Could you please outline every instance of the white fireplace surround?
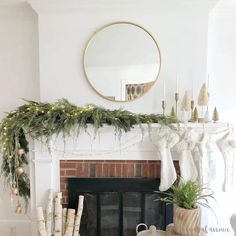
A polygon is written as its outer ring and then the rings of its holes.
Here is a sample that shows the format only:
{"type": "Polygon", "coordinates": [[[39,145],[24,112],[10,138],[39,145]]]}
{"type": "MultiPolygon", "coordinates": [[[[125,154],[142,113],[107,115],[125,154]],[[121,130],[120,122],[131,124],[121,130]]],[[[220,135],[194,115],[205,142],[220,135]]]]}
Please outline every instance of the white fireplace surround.
{"type": "MultiPolygon", "coordinates": [[[[154,146],[150,141],[148,127],[144,126],[144,131],[142,134],[140,127],[136,126],[129,132],[122,134],[121,138],[115,136],[114,128],[106,125],[98,130],[96,136],[94,136],[94,127],[89,126],[86,132],[82,130],[77,138],[72,135],[64,139],[60,136],[51,140],[50,145],[51,152],[49,153],[47,146],[38,141],[31,143],[30,162],[31,197],[31,208],[33,215],[37,206],[45,206],[48,189],[52,189],[55,191],[60,191],[60,160],[158,160],[160,159],[154,146]]],[[[229,128],[229,124],[225,123],[220,123],[216,124],[188,124],[186,127],[194,129],[198,132],[202,132],[204,130],[210,134],[219,133],[229,128]]],[[[152,126],[152,132],[158,131],[160,127],[157,123],[152,126]]],[[[35,221],[32,229],[35,233],[35,221]]],[[[173,155],[173,159],[177,159],[174,154],[173,155]]]]}

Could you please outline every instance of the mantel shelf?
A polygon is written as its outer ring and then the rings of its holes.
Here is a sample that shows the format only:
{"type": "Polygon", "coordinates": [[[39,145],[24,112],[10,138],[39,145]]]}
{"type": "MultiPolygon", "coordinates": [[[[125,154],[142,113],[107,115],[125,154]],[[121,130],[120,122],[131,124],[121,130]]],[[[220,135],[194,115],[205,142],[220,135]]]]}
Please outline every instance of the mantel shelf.
{"type": "MultiPolygon", "coordinates": [[[[88,124],[87,131],[81,130],[79,136],[72,135],[64,138],[63,135],[56,136],[51,139],[50,144],[51,154],[49,156],[48,147],[37,140],[34,143],[34,149],[35,157],[34,161],[39,162],[44,162],[52,159],[51,155],[54,156],[62,160],[68,159],[69,160],[89,160],[93,159],[100,160],[129,160],[127,159],[136,160],[155,160],[159,159],[156,153],[156,149],[150,138],[149,126],[146,124],[142,124],[143,129],[142,132],[138,125],[134,126],[129,132],[123,132],[119,138],[115,133],[114,127],[106,125],[98,129],[95,134],[94,127],[88,124]],[[48,155],[48,159],[44,157],[48,155]]],[[[227,130],[232,126],[228,123],[212,123],[204,124],[189,123],[185,124],[180,124],[180,129],[183,128],[193,129],[200,133],[204,131],[210,134],[220,133],[227,130]]],[[[151,124],[152,132],[161,127],[159,124],[151,124]]]]}

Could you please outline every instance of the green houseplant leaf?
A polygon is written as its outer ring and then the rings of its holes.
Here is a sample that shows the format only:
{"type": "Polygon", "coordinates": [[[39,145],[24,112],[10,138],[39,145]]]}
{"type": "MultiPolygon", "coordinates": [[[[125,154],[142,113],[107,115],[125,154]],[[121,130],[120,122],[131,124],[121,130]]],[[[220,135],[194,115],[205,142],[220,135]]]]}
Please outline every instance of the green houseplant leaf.
{"type": "Polygon", "coordinates": [[[179,178],[176,182],[176,183],[172,185],[171,189],[167,192],[163,192],[157,191],[155,192],[161,193],[162,196],[154,200],[157,201],[162,201],[167,203],[168,204],[172,203],[182,208],[187,209],[195,209],[200,205],[210,208],[209,203],[209,199],[214,199],[214,195],[213,191],[207,188],[205,188],[199,183],[195,181],[183,181],[183,179],[179,178]]]}

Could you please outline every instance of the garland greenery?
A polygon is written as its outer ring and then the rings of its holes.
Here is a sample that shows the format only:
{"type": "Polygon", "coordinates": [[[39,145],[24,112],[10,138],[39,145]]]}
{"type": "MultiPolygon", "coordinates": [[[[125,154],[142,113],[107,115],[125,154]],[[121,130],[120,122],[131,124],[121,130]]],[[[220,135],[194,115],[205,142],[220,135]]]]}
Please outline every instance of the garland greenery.
{"type": "Polygon", "coordinates": [[[66,99],[62,99],[52,104],[29,101],[12,112],[7,115],[0,125],[0,139],[2,146],[2,154],[3,158],[2,163],[2,173],[5,178],[7,184],[10,188],[12,193],[16,195],[21,196],[28,200],[30,196],[30,183],[28,174],[24,171],[24,167],[28,164],[27,155],[29,151],[27,137],[34,139],[46,140],[49,141],[52,136],[62,133],[64,137],[71,134],[73,130],[82,128],[86,129],[88,124],[92,124],[97,129],[105,124],[113,126],[118,133],[127,132],[135,125],[140,125],[141,128],[143,123],[144,124],[158,123],[165,126],[170,126],[174,123],[176,123],[176,119],[168,116],[153,114],[148,115],[144,114],[136,114],[122,109],[110,110],[92,105],[84,107],[78,107],[70,103],[66,99]]]}

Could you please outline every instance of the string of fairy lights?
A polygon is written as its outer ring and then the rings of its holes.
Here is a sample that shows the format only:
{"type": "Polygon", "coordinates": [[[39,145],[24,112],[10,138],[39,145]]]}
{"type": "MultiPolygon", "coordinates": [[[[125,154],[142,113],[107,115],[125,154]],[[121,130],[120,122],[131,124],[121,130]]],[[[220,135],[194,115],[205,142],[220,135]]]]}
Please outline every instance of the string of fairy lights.
{"type": "MultiPolygon", "coordinates": [[[[78,107],[70,103],[65,99],[61,99],[54,103],[40,103],[32,101],[27,101],[26,103],[7,115],[0,125],[0,142],[2,146],[2,173],[5,178],[7,184],[10,188],[12,194],[18,197],[23,197],[27,203],[30,196],[30,182],[29,177],[24,168],[28,165],[28,160],[27,153],[29,152],[28,143],[28,136],[33,139],[49,142],[54,135],[62,134],[63,138],[68,137],[72,132],[76,132],[78,136],[81,129],[87,129],[89,123],[94,127],[95,131],[105,124],[115,127],[114,133],[120,137],[122,133],[130,131],[135,125],[139,125],[142,130],[143,128],[142,124],[150,124],[157,123],[163,126],[167,126],[172,127],[172,124],[177,122],[175,117],[153,114],[137,114],[121,109],[111,110],[91,105],[84,107],[78,107]]],[[[22,207],[19,201],[15,212],[19,213],[22,211],[22,207]]]]}

